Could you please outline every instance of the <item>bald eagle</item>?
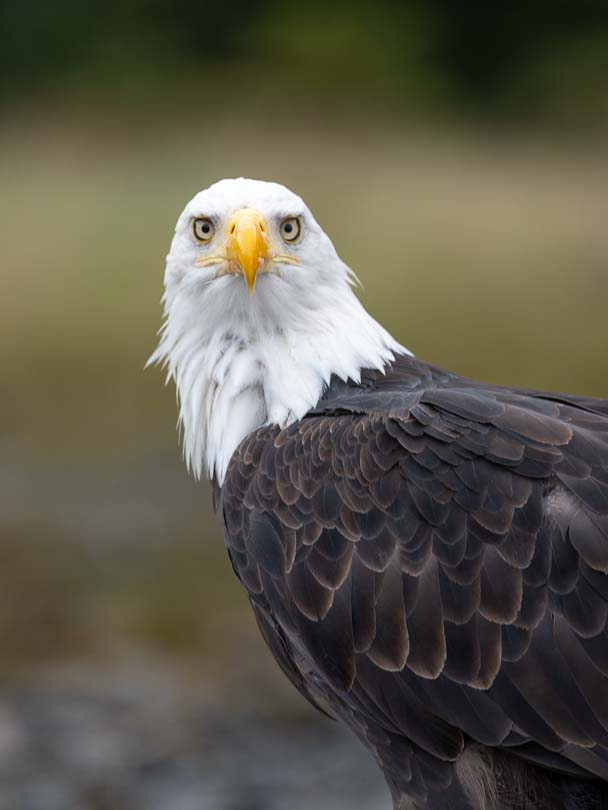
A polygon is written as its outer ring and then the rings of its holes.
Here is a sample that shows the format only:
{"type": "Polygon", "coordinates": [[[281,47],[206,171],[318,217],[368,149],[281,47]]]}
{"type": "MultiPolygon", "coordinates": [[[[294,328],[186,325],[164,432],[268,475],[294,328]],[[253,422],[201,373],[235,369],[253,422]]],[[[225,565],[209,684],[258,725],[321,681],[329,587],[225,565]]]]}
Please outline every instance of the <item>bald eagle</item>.
{"type": "Polygon", "coordinates": [[[152,360],[164,363],[177,388],[185,461],[197,477],[204,471],[211,477],[232,568],[248,594],[261,634],[284,673],[309,701],[344,722],[370,750],[382,770],[396,808],[594,810],[608,804],[608,400],[484,385],[416,359],[365,311],[352,290],[354,277],[302,200],[279,184],[242,179],[223,180],[194,196],[179,218],[166,263],[163,328],[152,360]]]}

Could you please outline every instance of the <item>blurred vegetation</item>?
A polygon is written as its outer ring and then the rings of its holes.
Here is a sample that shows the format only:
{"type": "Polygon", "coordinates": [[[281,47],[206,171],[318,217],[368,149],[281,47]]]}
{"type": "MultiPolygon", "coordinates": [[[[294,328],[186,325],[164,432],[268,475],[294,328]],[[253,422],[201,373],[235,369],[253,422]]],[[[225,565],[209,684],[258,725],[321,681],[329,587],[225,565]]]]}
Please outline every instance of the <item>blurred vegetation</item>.
{"type": "Polygon", "coordinates": [[[608,5],[597,1],[493,4],[428,2],[358,4],[200,3],[39,1],[1,4],[0,95],[0,214],[3,232],[0,309],[0,510],[0,675],[80,656],[110,658],[128,646],[142,647],[178,662],[192,659],[214,679],[245,680],[253,670],[275,673],[224,554],[219,523],[211,514],[207,486],[188,479],[177,448],[175,396],[156,370],[142,371],[159,326],[163,260],[179,210],[196,191],[222,176],[248,175],[281,181],[302,195],[364,284],[363,302],[403,343],[427,360],[490,381],[607,396],[608,301],[608,157],[605,141],[608,119],[608,5]]]}
{"type": "Polygon", "coordinates": [[[260,96],[278,101],[287,112],[302,105],[345,105],[372,102],[394,114],[409,114],[422,111],[460,116],[472,114],[527,124],[550,119],[572,128],[607,122],[608,110],[604,79],[608,68],[608,5],[602,0],[514,0],[509,3],[464,2],[456,4],[443,0],[410,0],[405,3],[309,0],[305,5],[281,3],[276,0],[189,3],[182,0],[92,0],[85,5],[77,0],[35,1],[26,4],[5,0],[0,6],[0,28],[5,34],[0,55],[0,98],[7,104],[24,96],[77,95],[95,103],[95,96],[151,101],[179,96],[201,110],[225,97],[234,105],[234,91],[260,96]]]}

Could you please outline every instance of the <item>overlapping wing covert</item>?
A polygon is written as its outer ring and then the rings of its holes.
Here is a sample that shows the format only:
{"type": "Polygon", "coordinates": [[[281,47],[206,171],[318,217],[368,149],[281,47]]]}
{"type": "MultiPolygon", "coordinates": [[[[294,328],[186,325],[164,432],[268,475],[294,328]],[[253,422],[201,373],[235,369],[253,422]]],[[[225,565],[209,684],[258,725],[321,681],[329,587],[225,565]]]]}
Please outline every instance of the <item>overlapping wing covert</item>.
{"type": "Polygon", "coordinates": [[[384,376],[370,371],[359,385],[335,382],[312,414],[285,429],[267,425],[248,437],[234,454],[220,498],[228,548],[236,573],[249,592],[265,636],[284,669],[304,694],[322,694],[376,753],[395,792],[404,790],[420,802],[452,781],[452,767],[467,740],[507,748],[529,760],[576,775],[589,773],[608,779],[608,402],[482,386],[405,356],[384,376]]]}

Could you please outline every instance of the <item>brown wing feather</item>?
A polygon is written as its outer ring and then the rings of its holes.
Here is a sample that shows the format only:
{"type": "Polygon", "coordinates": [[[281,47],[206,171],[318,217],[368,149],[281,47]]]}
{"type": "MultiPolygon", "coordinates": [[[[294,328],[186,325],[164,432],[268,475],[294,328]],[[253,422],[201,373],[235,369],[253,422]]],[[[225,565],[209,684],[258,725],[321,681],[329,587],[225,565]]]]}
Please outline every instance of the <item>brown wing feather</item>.
{"type": "Polygon", "coordinates": [[[285,429],[267,426],[248,437],[234,455],[219,499],[234,567],[258,609],[279,627],[291,663],[279,662],[298,687],[320,693],[379,756],[393,792],[405,792],[421,801],[451,776],[438,763],[454,763],[468,738],[493,747],[505,746],[524,757],[555,767],[608,779],[608,423],[606,403],[480,386],[405,357],[384,377],[370,371],[359,387],[336,382],[312,415],[285,429]]]}

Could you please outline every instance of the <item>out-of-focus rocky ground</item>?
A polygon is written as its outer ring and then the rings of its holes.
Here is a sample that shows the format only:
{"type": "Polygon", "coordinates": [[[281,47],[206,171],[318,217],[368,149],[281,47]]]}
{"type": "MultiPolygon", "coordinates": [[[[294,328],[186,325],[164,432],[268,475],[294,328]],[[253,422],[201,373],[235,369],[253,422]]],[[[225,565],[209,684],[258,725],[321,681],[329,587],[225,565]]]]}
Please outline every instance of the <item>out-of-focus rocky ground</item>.
{"type": "Polygon", "coordinates": [[[45,678],[5,686],[0,693],[0,810],[306,810],[313,806],[328,809],[382,810],[389,806],[387,793],[374,764],[359,743],[337,724],[318,718],[291,718],[244,703],[238,706],[208,700],[204,685],[167,668],[161,661],[133,661],[101,670],[86,663],[45,673],[45,678]]]}
{"type": "Polygon", "coordinates": [[[121,465],[58,464],[52,456],[33,456],[27,446],[4,446],[0,479],[11,498],[3,498],[0,566],[0,810],[298,810],[317,806],[333,810],[384,810],[390,803],[376,764],[349,732],[311,709],[284,679],[259,637],[246,599],[235,582],[222,545],[220,526],[210,511],[208,489],[187,479],[177,457],[123,458],[121,465]]]}

